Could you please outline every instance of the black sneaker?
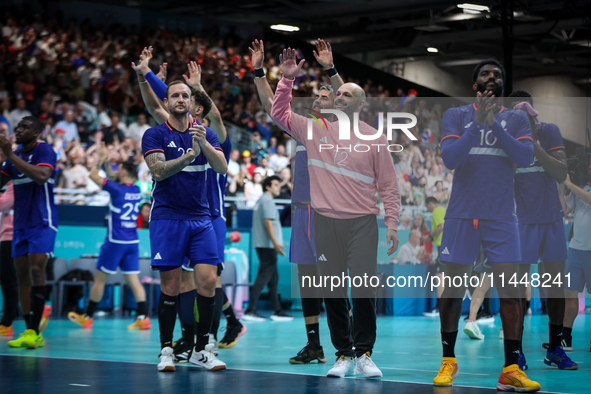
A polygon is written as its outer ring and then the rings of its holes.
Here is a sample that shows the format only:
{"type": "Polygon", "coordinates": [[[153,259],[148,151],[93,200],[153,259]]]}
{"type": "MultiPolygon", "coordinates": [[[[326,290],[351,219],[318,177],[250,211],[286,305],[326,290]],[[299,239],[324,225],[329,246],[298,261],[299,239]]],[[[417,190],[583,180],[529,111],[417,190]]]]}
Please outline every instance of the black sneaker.
{"type": "Polygon", "coordinates": [[[564,351],[567,352],[571,352],[573,351],[572,342],[572,337],[566,338],[567,337],[563,337],[563,338],[561,341],[561,345],[564,351]]]}
{"type": "Polygon", "coordinates": [[[218,347],[221,349],[230,348],[236,345],[237,339],[241,337],[246,332],[247,328],[244,324],[239,323],[232,325],[227,325],[225,334],[222,340],[219,342],[218,347]]]}
{"type": "Polygon", "coordinates": [[[279,311],[274,313],[271,315],[271,320],[276,321],[289,321],[293,320],[293,316],[292,316],[288,314],[283,311],[279,311]]]}
{"type": "Polygon", "coordinates": [[[175,344],[173,348],[173,353],[176,363],[188,363],[192,353],[194,346],[194,344],[188,342],[183,339],[179,339],[175,344]]]}
{"type": "Polygon", "coordinates": [[[315,349],[309,342],[305,347],[298,352],[297,356],[290,358],[289,361],[292,364],[309,364],[315,361],[318,363],[325,363],[326,359],[324,355],[322,347],[319,349],[315,349]]]}

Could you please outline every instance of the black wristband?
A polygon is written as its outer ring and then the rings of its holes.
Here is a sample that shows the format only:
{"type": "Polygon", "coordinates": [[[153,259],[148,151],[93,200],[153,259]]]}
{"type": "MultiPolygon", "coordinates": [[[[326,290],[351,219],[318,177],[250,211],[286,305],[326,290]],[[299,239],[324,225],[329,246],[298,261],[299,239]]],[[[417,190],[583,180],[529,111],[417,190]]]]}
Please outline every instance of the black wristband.
{"type": "Polygon", "coordinates": [[[337,75],[338,75],[338,73],[336,69],[337,68],[333,66],[332,68],[325,70],[329,76],[331,78],[337,75]]]}
{"type": "Polygon", "coordinates": [[[263,78],[265,77],[265,73],[263,68],[258,68],[260,69],[254,69],[254,72],[255,78],[263,78]]]}

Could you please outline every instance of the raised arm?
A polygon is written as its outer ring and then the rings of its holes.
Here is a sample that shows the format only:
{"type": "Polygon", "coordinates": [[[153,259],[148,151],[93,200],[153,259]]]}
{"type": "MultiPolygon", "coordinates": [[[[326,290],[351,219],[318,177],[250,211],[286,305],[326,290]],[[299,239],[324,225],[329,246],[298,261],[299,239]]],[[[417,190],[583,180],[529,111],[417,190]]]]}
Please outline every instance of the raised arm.
{"type": "Polygon", "coordinates": [[[211,122],[211,127],[217,135],[219,143],[222,144],[226,141],[227,136],[227,132],[221,116],[221,114],[214,102],[209,96],[201,84],[201,67],[196,62],[192,61],[187,64],[187,66],[189,73],[189,78],[183,73],[183,77],[189,86],[198,91],[202,91],[211,101],[212,107],[208,115],[207,115],[211,122]]]}
{"type": "MultiPolygon", "coordinates": [[[[132,62],[131,66],[137,74],[142,98],[149,112],[159,124],[163,123],[168,119],[169,115],[161,100],[156,95],[150,84],[145,77],[146,74],[153,73],[148,66],[150,57],[146,54],[149,53],[145,48],[140,58],[140,61],[137,66],[132,62]]],[[[154,78],[163,83],[156,77],[154,78]]]]}
{"type": "MultiPolygon", "coordinates": [[[[12,165],[21,171],[24,175],[33,180],[36,184],[42,185],[47,182],[54,170],[49,164],[41,163],[37,165],[28,163],[16,155],[12,150],[12,144],[7,137],[0,133],[0,148],[3,152],[6,159],[10,161],[12,165]]],[[[8,177],[2,176],[2,186],[8,181],[8,177]]],[[[55,160],[53,164],[55,166],[55,160]]]]}
{"type": "Polygon", "coordinates": [[[316,52],[314,49],[313,53],[315,57],[318,62],[324,69],[330,77],[331,84],[335,92],[336,93],[340,87],[344,82],[341,77],[336,70],[333,59],[332,49],[330,43],[325,41],[321,39],[317,39],[315,43],[317,50],[316,52]]]}
{"type": "Polygon", "coordinates": [[[264,44],[262,40],[256,40],[252,42],[252,47],[248,47],[251,53],[251,61],[253,68],[255,71],[255,85],[264,110],[270,115],[272,107],[273,104],[274,94],[264,74],[263,66],[264,56],[264,44]]]}
{"type": "Polygon", "coordinates": [[[106,179],[99,175],[99,172],[105,162],[107,162],[108,168],[111,165],[107,161],[109,156],[109,153],[103,142],[101,146],[98,150],[99,158],[96,165],[92,168],[89,177],[95,184],[101,188],[102,188],[106,179]]]}
{"type": "Polygon", "coordinates": [[[565,184],[571,191],[573,193],[578,197],[585,203],[589,205],[591,205],[591,193],[586,191],[577,185],[571,182],[569,174],[566,178],[565,184]]]}

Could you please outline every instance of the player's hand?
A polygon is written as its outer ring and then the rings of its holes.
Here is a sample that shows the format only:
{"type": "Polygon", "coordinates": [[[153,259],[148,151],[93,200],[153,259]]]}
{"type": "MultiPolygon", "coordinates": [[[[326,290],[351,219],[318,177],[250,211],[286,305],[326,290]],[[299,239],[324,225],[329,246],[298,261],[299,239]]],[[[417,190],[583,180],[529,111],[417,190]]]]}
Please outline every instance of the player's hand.
{"type": "Polygon", "coordinates": [[[483,93],[477,92],[477,98],[476,102],[477,108],[477,113],[475,119],[476,123],[482,125],[486,124],[490,126],[494,123],[494,116],[493,111],[497,105],[494,99],[495,97],[492,91],[486,91],[483,93]]]}
{"type": "Polygon", "coordinates": [[[252,47],[248,47],[251,53],[251,61],[253,69],[259,69],[263,67],[264,57],[264,45],[262,40],[256,40],[252,42],[252,47]]]}
{"type": "Polygon", "coordinates": [[[12,152],[12,144],[8,138],[3,134],[0,134],[0,148],[5,156],[8,157],[12,152]]]}
{"type": "Polygon", "coordinates": [[[334,67],[332,51],[330,44],[319,38],[315,43],[317,51],[315,49],[313,52],[314,55],[319,64],[325,69],[329,69],[334,67]]]}
{"type": "Polygon", "coordinates": [[[388,256],[392,255],[397,249],[399,244],[399,239],[397,230],[388,230],[387,232],[387,236],[388,256]]]}
{"type": "Polygon", "coordinates": [[[104,142],[101,142],[101,145],[98,150],[99,160],[100,162],[104,162],[108,160],[106,159],[109,159],[110,153],[106,146],[104,142]]]}
{"type": "Polygon", "coordinates": [[[298,64],[297,61],[297,54],[295,49],[288,48],[283,50],[283,53],[279,55],[280,65],[282,72],[284,77],[288,79],[294,79],[300,72],[305,61],[303,58],[298,64]]]}
{"type": "Polygon", "coordinates": [[[193,138],[193,149],[196,150],[195,147],[199,148],[199,151],[195,155],[199,155],[200,147],[207,142],[206,137],[206,129],[201,125],[197,125],[189,129],[191,134],[193,138]]]}
{"type": "Polygon", "coordinates": [[[167,64],[166,62],[161,65],[160,66],[158,74],[156,76],[163,82],[165,82],[167,75],[167,64]]]}
{"type": "Polygon", "coordinates": [[[201,84],[201,67],[194,61],[192,61],[187,64],[187,68],[189,73],[189,77],[183,73],[183,77],[186,83],[193,88],[199,90],[203,90],[201,84]]]}
{"type": "Polygon", "coordinates": [[[277,244],[275,246],[275,251],[279,254],[283,256],[287,256],[286,255],[285,249],[286,249],[283,245],[277,244]]]}
{"type": "Polygon", "coordinates": [[[137,65],[133,62],[131,64],[132,69],[139,75],[145,75],[151,71],[149,67],[149,62],[152,56],[151,49],[152,51],[152,47],[145,47],[142,51],[140,55],[140,59],[137,65]]]}

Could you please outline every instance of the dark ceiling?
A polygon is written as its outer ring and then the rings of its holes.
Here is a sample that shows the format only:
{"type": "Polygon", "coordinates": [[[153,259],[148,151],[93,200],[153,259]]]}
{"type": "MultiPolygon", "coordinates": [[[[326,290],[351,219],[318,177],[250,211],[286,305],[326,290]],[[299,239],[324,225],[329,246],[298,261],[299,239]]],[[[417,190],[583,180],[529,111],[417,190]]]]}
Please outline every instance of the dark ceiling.
{"type": "MultiPolygon", "coordinates": [[[[489,10],[478,14],[468,14],[456,6],[464,1],[400,0],[245,0],[188,1],[176,0],[164,2],[151,0],[128,0],[125,5],[188,15],[204,16],[221,20],[262,24],[266,27],[280,23],[298,26],[300,30],[289,35],[307,41],[320,37],[330,41],[335,52],[345,55],[357,55],[369,63],[384,60],[400,63],[427,59],[434,60],[438,66],[452,68],[475,64],[478,60],[491,56],[503,59],[503,9],[507,10],[508,26],[512,26],[512,33],[508,34],[514,41],[513,61],[515,77],[530,75],[569,74],[581,84],[588,79],[591,66],[591,0],[501,0],[495,1],[473,0],[474,4],[489,6],[489,10]],[[428,53],[426,47],[436,47],[439,53],[428,53]]],[[[106,2],[122,6],[121,1],[111,0],[106,2]]]]}

